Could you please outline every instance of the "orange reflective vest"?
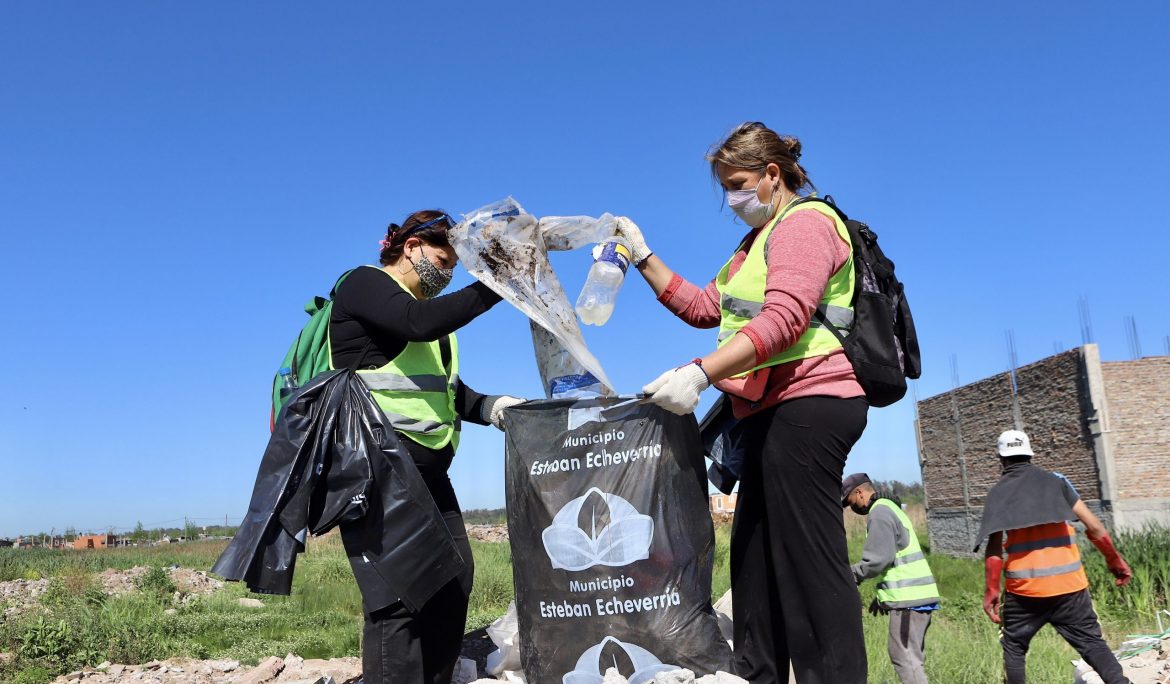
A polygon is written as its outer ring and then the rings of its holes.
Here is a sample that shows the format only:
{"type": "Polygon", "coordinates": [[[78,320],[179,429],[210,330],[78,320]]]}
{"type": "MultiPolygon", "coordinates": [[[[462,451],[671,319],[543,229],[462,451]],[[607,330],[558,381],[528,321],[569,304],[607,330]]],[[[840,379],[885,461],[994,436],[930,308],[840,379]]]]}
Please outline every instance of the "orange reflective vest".
{"type": "Polygon", "coordinates": [[[1087,578],[1082,565],[1073,526],[1065,522],[1038,525],[1007,531],[1006,539],[1007,560],[1005,566],[1006,590],[1017,595],[1033,597],[1045,597],[1061,595],[1079,591],[1088,587],[1087,578]]]}

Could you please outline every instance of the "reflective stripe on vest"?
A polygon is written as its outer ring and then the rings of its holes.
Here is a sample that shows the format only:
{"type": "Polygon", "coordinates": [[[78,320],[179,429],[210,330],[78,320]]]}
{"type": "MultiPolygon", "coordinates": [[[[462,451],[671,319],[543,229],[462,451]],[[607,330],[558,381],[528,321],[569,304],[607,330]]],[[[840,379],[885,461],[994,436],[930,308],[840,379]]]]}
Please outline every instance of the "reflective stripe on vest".
{"type": "Polygon", "coordinates": [[[381,373],[377,371],[363,372],[361,377],[366,386],[372,390],[418,391],[437,392],[444,392],[449,384],[446,376],[418,376],[408,377],[391,373],[381,373]]]}
{"type": "Polygon", "coordinates": [[[1008,531],[1005,546],[1007,557],[1004,570],[1006,590],[1017,595],[1036,597],[1056,596],[1079,591],[1088,585],[1075,538],[1075,529],[1066,522],[1039,525],[1008,531]]]}
{"type": "MultiPolygon", "coordinates": [[[[716,287],[720,294],[721,318],[717,342],[720,347],[759,314],[764,303],[768,268],[766,257],[769,238],[785,217],[801,211],[815,211],[831,219],[839,236],[850,248],[850,257],[830,278],[817,308],[834,326],[844,330],[851,328],[853,323],[852,301],[855,281],[852,251],[848,230],[832,208],[821,202],[808,202],[786,208],[758,233],[743,262],[733,277],[729,276],[731,262],[736,258],[734,253],[716,277],[716,287]]],[[[741,377],[759,369],[800,359],[827,355],[842,347],[836,337],[813,316],[807,330],[789,347],[779,352],[754,368],[736,377],[741,377]]]]}
{"type": "MultiPolygon", "coordinates": [[[[832,325],[842,332],[843,336],[848,336],[853,324],[854,314],[853,309],[832,305],[822,304],[817,307],[817,312],[832,325]]],[[[750,302],[733,298],[729,296],[723,296],[721,303],[721,309],[732,313],[737,316],[748,318],[753,318],[762,311],[763,302],[750,302]]],[[[722,342],[736,332],[735,330],[721,330],[717,341],[722,342]]],[[[818,327],[822,326],[821,320],[815,316],[810,319],[810,327],[818,327]]]]}
{"type": "MultiPolygon", "coordinates": [[[[444,367],[442,345],[439,341],[427,342],[408,342],[401,353],[379,368],[357,371],[386,417],[391,427],[416,443],[431,449],[441,449],[450,443],[454,449],[458,446],[461,422],[455,409],[455,389],[458,383],[458,349],[455,334],[448,337],[450,345],[450,368],[444,367]]],[[[386,275],[409,293],[409,289],[391,275],[386,275]]],[[[330,352],[330,366],[332,369],[332,353],[330,352]]]]}
{"type": "Polygon", "coordinates": [[[876,598],[882,606],[888,609],[906,608],[927,605],[938,602],[940,598],[937,586],[910,520],[898,506],[888,499],[878,498],[872,506],[888,508],[894,515],[905,530],[909,540],[907,546],[896,553],[893,564],[877,577],[876,598]]]}

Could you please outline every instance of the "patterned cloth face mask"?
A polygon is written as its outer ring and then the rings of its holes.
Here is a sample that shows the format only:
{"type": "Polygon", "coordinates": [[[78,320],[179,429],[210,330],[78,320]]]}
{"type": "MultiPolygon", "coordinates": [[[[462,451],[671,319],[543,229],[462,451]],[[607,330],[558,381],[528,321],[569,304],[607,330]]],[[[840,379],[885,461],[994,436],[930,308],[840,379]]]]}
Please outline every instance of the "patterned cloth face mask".
{"type": "Polygon", "coordinates": [[[417,261],[408,258],[417,274],[420,282],[420,290],[423,297],[429,299],[436,296],[450,284],[454,274],[454,268],[447,269],[439,268],[428,258],[420,245],[419,247],[421,256],[417,261]]]}

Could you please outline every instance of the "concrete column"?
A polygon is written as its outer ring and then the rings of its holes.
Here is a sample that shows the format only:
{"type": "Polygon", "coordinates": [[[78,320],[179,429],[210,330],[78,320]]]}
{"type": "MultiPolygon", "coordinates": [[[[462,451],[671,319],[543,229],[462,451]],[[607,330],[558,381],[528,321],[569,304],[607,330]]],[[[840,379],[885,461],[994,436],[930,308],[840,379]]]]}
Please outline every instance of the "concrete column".
{"type": "Polygon", "coordinates": [[[1085,407],[1086,422],[1093,439],[1093,446],[1100,480],[1101,502],[1102,512],[1106,514],[1107,522],[1111,519],[1114,527],[1124,527],[1123,514],[1115,510],[1114,503],[1117,499],[1115,466],[1110,431],[1108,407],[1098,345],[1094,344],[1086,344],[1080,348],[1080,355],[1087,396],[1082,397],[1085,407]]]}

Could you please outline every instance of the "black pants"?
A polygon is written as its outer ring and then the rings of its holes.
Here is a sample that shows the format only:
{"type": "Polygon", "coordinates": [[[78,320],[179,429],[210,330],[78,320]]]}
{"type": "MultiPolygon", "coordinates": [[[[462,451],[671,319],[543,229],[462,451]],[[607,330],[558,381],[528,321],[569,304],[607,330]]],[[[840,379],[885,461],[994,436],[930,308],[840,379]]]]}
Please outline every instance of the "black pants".
{"type": "Polygon", "coordinates": [[[1070,644],[1107,684],[1127,683],[1122,667],[1105,642],[1088,590],[1084,589],[1078,592],[1050,597],[1027,597],[1005,592],[1002,617],[1001,641],[1008,684],[1023,684],[1026,680],[1026,655],[1031,640],[1043,625],[1049,624],[1070,644]]]}
{"type": "Polygon", "coordinates": [[[735,673],[755,684],[787,683],[790,662],[799,684],[861,684],[867,680],[867,667],[859,595],[850,571],[839,495],[846,456],[865,428],[868,403],[862,398],[805,397],[788,401],[746,419],[742,425],[746,451],[733,527],[731,546],[735,673]]]}
{"type": "Polygon", "coordinates": [[[458,510],[443,514],[467,568],[461,575],[444,586],[416,613],[412,613],[400,602],[366,615],[362,646],[363,680],[367,684],[449,684],[460,651],[474,572],[474,561],[463,520],[458,510]]]}

